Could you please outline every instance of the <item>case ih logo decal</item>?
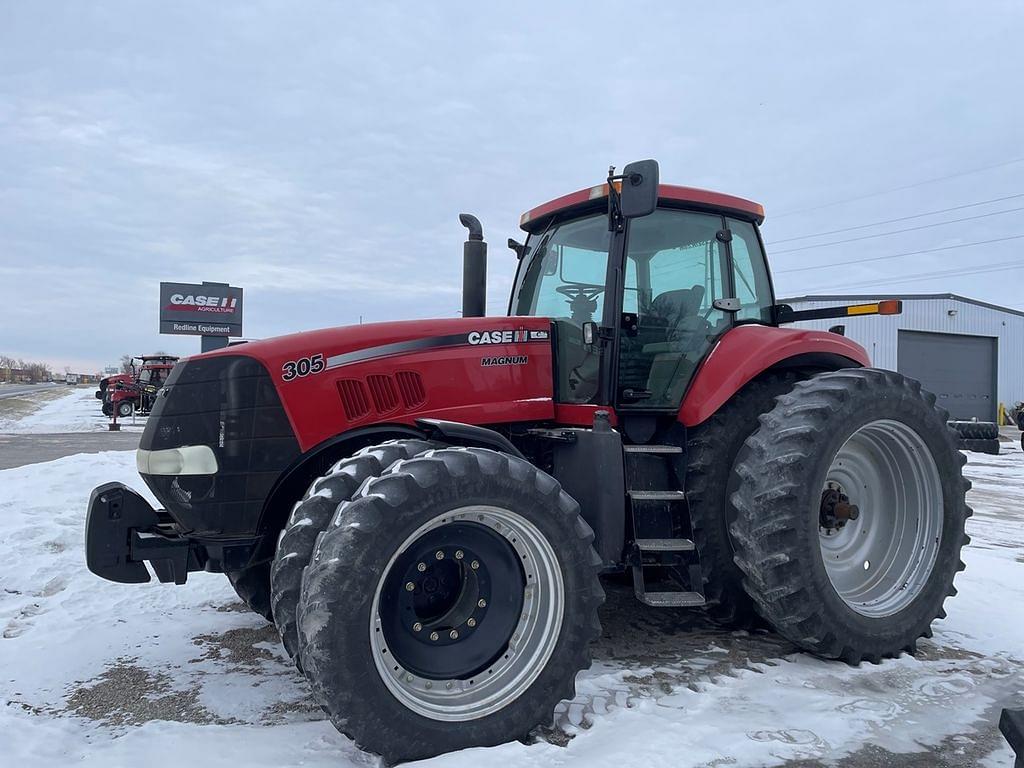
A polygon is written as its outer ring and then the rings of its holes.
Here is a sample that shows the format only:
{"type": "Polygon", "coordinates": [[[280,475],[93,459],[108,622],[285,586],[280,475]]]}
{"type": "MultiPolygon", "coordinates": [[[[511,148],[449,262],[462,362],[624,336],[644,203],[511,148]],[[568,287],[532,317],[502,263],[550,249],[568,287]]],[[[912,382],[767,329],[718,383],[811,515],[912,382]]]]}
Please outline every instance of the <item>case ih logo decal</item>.
{"type": "Polygon", "coordinates": [[[467,337],[467,341],[470,345],[493,344],[522,343],[530,341],[547,340],[550,334],[546,331],[529,331],[523,327],[515,330],[505,329],[507,330],[476,331],[470,332],[467,337]]]}
{"type": "Polygon", "coordinates": [[[481,359],[481,366],[485,367],[498,366],[506,366],[523,365],[527,364],[529,359],[527,355],[522,355],[518,356],[494,357],[485,357],[481,359]]]}
{"type": "Polygon", "coordinates": [[[237,298],[199,295],[175,293],[171,295],[167,309],[178,311],[191,311],[224,314],[233,314],[237,305],[237,298]]]}

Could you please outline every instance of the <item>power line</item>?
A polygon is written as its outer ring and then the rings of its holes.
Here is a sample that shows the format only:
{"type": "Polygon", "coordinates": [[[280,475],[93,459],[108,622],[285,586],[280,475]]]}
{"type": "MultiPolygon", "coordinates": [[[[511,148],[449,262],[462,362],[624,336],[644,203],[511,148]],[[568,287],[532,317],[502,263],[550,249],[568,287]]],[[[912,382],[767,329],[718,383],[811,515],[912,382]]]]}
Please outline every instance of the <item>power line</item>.
{"type": "Polygon", "coordinates": [[[1024,238],[1024,234],[1016,235],[975,242],[904,252],[882,256],[861,258],[818,265],[792,268],[781,270],[773,270],[773,274],[783,274],[829,268],[837,266],[887,260],[905,256],[917,255],[952,250],[974,246],[1002,242],[1024,238]]]}
{"type": "Polygon", "coordinates": [[[839,291],[855,288],[872,287],[882,280],[887,285],[895,283],[913,282],[940,277],[959,276],[957,275],[991,273],[1019,269],[1024,269],[1024,261],[1001,262],[993,264],[967,268],[950,270],[925,272],[891,278],[883,277],[874,280],[845,284],[837,289],[835,284],[807,290],[809,294],[822,290],[839,291]]]}
{"type": "Polygon", "coordinates": [[[776,219],[785,217],[870,198],[918,187],[937,182],[982,172],[1022,162],[1024,157],[991,165],[924,180],[910,184],[825,203],[805,208],[774,214],[771,218],[776,219]]]}
{"type": "Polygon", "coordinates": [[[1012,195],[955,206],[948,208],[871,223],[815,233],[801,236],[773,240],[766,246],[772,246],[776,244],[818,237],[863,229],[945,213],[1017,198],[1024,197],[1024,193],[1012,195]]]}
{"type": "Polygon", "coordinates": [[[867,235],[794,248],[772,252],[773,256],[821,248],[835,245],[872,239],[903,233],[922,230],[957,223],[985,218],[1024,210],[1024,207],[1018,207],[1013,209],[1009,209],[928,224],[880,233],[867,235]]]}

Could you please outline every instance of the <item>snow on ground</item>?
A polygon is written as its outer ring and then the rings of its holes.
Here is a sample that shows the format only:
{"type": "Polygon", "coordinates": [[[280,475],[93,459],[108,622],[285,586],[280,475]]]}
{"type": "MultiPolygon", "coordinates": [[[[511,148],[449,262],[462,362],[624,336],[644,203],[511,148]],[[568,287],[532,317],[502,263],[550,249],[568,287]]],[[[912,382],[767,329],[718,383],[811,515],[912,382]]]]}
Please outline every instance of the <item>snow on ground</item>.
{"type": "MultiPolygon", "coordinates": [[[[0,417],[0,433],[13,434],[44,434],[79,432],[107,431],[110,420],[101,413],[101,402],[95,397],[96,387],[72,388],[65,395],[43,405],[37,410],[19,419],[4,420],[0,417]]],[[[125,431],[140,431],[144,427],[146,419],[142,417],[117,419],[125,431]]]]}
{"type": "MultiPolygon", "coordinates": [[[[762,766],[823,761],[860,766],[899,764],[898,754],[932,753],[922,765],[1010,765],[1009,753],[993,726],[1002,705],[1024,706],[1024,455],[1017,446],[999,457],[972,454],[968,472],[975,482],[967,571],[958,578],[959,596],[947,603],[949,614],[918,654],[856,669],[802,655],[775,635],[720,632],[693,612],[650,609],[635,603],[627,589],[610,584],[594,666],[578,677],[578,697],[558,708],[555,724],[530,745],[516,743],[446,755],[427,762],[432,766],[526,765],[535,766],[762,766]]],[[[117,479],[147,493],[136,475],[131,451],[76,456],[0,472],[0,765],[168,766],[228,759],[252,765],[362,766],[375,764],[323,719],[303,679],[287,661],[271,627],[243,609],[222,575],[192,574],[187,585],[117,585],[97,579],[86,570],[82,546],[85,505],[93,485],[117,479]]]]}

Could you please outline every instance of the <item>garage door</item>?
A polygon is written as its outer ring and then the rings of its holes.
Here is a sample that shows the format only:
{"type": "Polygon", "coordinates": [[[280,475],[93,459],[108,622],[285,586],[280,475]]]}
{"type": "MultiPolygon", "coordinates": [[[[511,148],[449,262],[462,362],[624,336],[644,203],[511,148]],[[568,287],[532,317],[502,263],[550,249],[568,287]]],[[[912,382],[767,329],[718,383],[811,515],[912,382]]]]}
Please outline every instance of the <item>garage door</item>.
{"type": "Polygon", "coordinates": [[[898,371],[920,381],[925,388],[937,395],[939,404],[955,419],[970,419],[976,417],[980,420],[994,421],[996,417],[996,381],[997,361],[996,338],[987,337],[899,330],[898,335],[898,371]]]}

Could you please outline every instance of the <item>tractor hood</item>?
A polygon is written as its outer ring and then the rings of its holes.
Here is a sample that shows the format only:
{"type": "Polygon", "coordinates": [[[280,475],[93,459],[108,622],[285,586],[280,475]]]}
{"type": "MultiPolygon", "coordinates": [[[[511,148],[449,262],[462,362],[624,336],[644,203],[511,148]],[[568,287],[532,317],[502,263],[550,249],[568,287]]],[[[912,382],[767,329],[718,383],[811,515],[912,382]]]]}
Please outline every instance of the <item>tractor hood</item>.
{"type": "Polygon", "coordinates": [[[259,363],[270,377],[302,452],[348,430],[384,423],[414,424],[416,418],[429,417],[481,424],[553,418],[552,332],[550,319],[533,317],[476,317],[376,323],[311,331],[236,345],[181,361],[168,383],[167,396],[173,398],[175,382],[186,377],[179,371],[224,358],[248,358],[259,363]]]}

